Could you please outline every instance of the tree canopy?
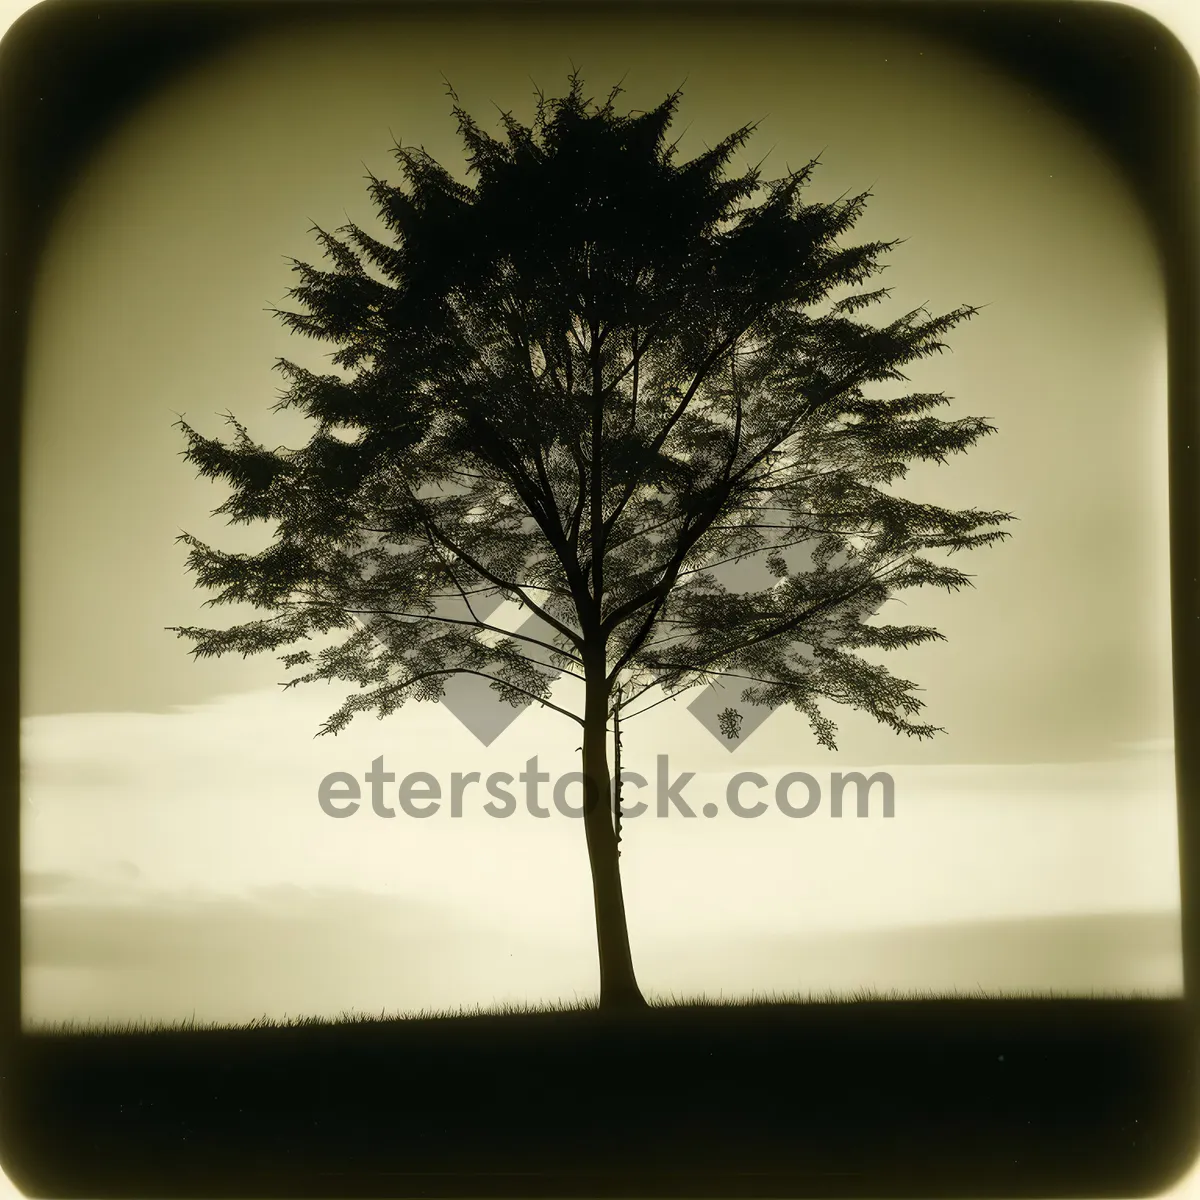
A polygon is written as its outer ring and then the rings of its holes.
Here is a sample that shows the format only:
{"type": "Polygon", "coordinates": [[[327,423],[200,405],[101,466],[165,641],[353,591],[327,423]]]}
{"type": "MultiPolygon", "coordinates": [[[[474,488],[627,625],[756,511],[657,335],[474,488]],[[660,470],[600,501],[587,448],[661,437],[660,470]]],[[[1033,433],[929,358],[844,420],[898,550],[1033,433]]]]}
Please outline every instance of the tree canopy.
{"type": "Polygon", "coordinates": [[[935,317],[921,308],[880,326],[858,317],[890,291],[867,287],[893,243],[838,244],[863,212],[867,194],[816,204],[804,196],[816,162],[765,182],[758,167],[731,174],[729,167],[754,130],[749,124],[684,162],[668,135],[679,91],[648,112],[617,113],[617,88],[600,105],[589,102],[576,75],[562,98],[539,97],[530,126],[503,113],[501,136],[491,136],[453,99],[471,178],[464,184],[420,148],[396,147],[403,183],[368,180],[384,231],[315,229],[325,265],[296,262],[298,310],[279,313],[291,330],[334,346],[335,375],[279,361],[288,386],[280,402],[316,422],[303,448],[267,450],[236,419],[231,441],[206,438],[185,423],[190,462],[234,488],[220,512],[235,522],[274,521],[275,542],[260,554],[225,554],[186,534],[190,566],[220,602],[247,601],[274,614],[227,630],[181,629],[201,655],[278,649],[338,629],[349,635],[337,647],[286,654],[293,680],[339,679],[359,686],[324,726],[333,733],[360,710],[388,714],[408,699],[437,699],[451,673],[477,673],[509,701],[536,699],[583,722],[583,714],[552,703],[549,687],[562,674],[585,676],[594,656],[629,710],[717,677],[745,682],[744,699],[803,711],[820,743],[833,746],[835,727],[820,702],[857,706],[900,733],[929,736],[913,686],[856,653],[869,647],[902,648],[942,636],[930,627],[871,623],[882,604],[902,588],[965,586],[968,576],[927,553],[995,543],[1008,514],[911,503],[892,488],[913,460],[943,461],[992,430],[982,418],[938,419],[942,393],[871,398],[870,385],[905,379],[904,366],[944,349],[944,335],[976,311],[967,305],[935,317]],[[536,619],[519,633],[481,620],[476,607],[487,594],[513,600],[536,619]]]}

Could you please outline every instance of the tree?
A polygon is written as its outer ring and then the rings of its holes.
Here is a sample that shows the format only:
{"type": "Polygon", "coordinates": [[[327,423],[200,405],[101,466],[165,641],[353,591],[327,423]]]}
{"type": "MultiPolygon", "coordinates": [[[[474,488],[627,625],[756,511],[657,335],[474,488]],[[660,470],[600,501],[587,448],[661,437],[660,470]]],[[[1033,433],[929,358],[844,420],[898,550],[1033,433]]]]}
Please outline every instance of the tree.
{"type": "MultiPolygon", "coordinates": [[[[602,1007],[643,1004],[631,962],[612,806],[607,734],[613,722],[713,679],[736,680],[745,702],[796,707],[830,748],[837,730],[818,702],[856,706],[903,735],[930,737],[914,687],[858,652],[909,647],[943,636],[933,628],[870,621],[896,591],[927,585],[959,590],[970,577],[927,554],[995,543],[1007,513],[942,508],[903,499],[891,488],[915,459],[942,462],[992,430],[982,418],[937,419],[943,393],[870,398],[870,385],[906,380],[902,367],[944,349],[943,335],[976,311],[967,305],[938,317],[921,308],[877,327],[854,317],[889,294],[865,288],[894,242],[841,246],[869,195],[820,204],[804,198],[816,161],[772,181],[730,165],[754,130],[747,125],[685,162],[667,136],[681,94],[646,112],[617,113],[617,87],[602,104],[586,98],[577,74],[559,99],[538,94],[531,125],[502,113],[500,136],[487,135],[450,93],[469,168],[465,184],[421,149],[397,145],[400,186],[369,176],[369,190],[387,236],[349,224],[332,233],[314,227],[326,265],[295,262],[297,310],[278,313],[290,330],[332,345],[336,373],[318,374],[284,359],[281,407],[299,410],[316,426],[301,449],[265,449],[232,415],[229,441],[205,437],[182,421],[188,461],[232,490],[217,512],[233,522],[274,522],[273,542],[260,553],[223,553],[185,533],[189,567],[217,603],[246,602],[272,614],[228,629],[178,628],[197,656],[295,649],[279,656],[292,675],[284,686],[325,679],[359,685],[321,730],[333,734],[363,710],[387,717],[408,700],[437,700],[453,674],[483,676],[503,701],[541,704],[581,726],[585,832],[593,887],[602,1007]],[[529,619],[516,633],[486,619],[499,597],[516,603],[529,619]],[[577,691],[572,703],[550,688],[560,677],[577,691]]],[[[738,712],[722,713],[722,731],[737,736],[738,712]]]]}

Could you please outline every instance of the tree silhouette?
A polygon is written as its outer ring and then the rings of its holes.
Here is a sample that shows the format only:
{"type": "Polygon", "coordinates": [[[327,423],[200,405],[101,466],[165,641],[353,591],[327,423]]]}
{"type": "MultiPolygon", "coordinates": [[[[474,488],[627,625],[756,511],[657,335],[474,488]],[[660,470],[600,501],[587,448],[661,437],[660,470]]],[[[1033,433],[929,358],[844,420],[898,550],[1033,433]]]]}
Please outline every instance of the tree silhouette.
{"type": "MultiPolygon", "coordinates": [[[[578,74],[559,99],[538,94],[530,126],[502,113],[500,137],[489,136],[449,93],[470,169],[464,184],[421,149],[396,146],[403,185],[368,177],[386,240],[351,223],[333,233],[314,228],[327,265],[295,264],[299,310],[278,313],[291,330],[334,346],[331,375],[278,361],[287,383],[278,407],[300,410],[316,427],[302,449],[265,449],[232,415],[230,440],[208,439],[183,422],[187,460],[232,490],[217,512],[233,522],[274,522],[273,542],[262,553],[223,553],[185,533],[189,567],[217,603],[248,602],[272,615],[227,629],[178,628],[198,657],[328,643],[280,655],[296,683],[334,679],[359,686],[322,728],[332,734],[363,710],[387,716],[408,700],[438,700],[455,674],[483,677],[503,701],[540,704],[581,725],[585,831],[594,895],[602,1007],[643,1004],[631,961],[612,808],[607,736],[619,708],[626,718],[710,680],[733,679],[745,702],[798,708],[821,744],[833,747],[835,730],[820,701],[858,707],[901,734],[930,737],[914,687],[857,652],[913,646],[943,636],[931,627],[869,623],[890,595],[923,584],[958,590],[969,577],[925,554],[995,543],[1008,514],[912,503],[891,490],[913,460],[943,461],[992,429],[982,418],[936,419],[942,393],[871,399],[869,385],[906,379],[902,367],[945,348],[941,337],[976,310],[966,306],[936,317],[922,308],[878,327],[854,318],[889,292],[863,289],[892,243],[838,244],[863,211],[867,194],[823,204],[804,201],[814,162],[771,181],[729,167],[754,130],[747,125],[687,162],[668,138],[679,91],[648,112],[617,113],[618,86],[601,104],[585,97],[578,74]],[[487,619],[503,600],[521,609],[520,628],[487,619]]],[[[722,732],[737,736],[738,711],[721,713],[722,732]]]]}

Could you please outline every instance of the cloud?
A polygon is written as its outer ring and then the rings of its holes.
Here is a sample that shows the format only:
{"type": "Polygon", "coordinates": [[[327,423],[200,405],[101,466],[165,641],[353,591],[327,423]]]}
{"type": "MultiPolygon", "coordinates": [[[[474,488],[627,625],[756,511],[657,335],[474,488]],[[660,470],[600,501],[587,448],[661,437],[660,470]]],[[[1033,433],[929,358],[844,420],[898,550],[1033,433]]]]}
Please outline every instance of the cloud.
{"type": "Polygon", "coordinates": [[[23,871],[21,877],[21,895],[26,899],[57,895],[69,891],[78,881],[77,877],[69,872],[59,871],[23,871]]]}
{"type": "Polygon", "coordinates": [[[1173,755],[1175,742],[1174,737],[1162,737],[1128,742],[1118,743],[1116,747],[1117,752],[1155,756],[1173,755]]]}
{"type": "MultiPolygon", "coordinates": [[[[342,890],[263,889],[239,900],[211,895],[164,896],[138,903],[61,902],[26,904],[24,995],[27,1022],[197,1019],[242,1022],[261,1015],[337,1015],[348,1012],[402,1012],[519,1000],[589,997],[594,989],[593,949],[584,940],[569,948],[416,901],[342,890]]],[[[951,924],[815,936],[651,939],[636,946],[640,979],[648,992],[665,996],[763,994],[798,996],[878,990],[1019,992],[1044,989],[1078,993],[1135,990],[1171,996],[1182,991],[1179,915],[1149,912],[951,924]]]]}
{"type": "MultiPolygon", "coordinates": [[[[587,994],[595,985],[594,921],[585,842],[580,821],[526,812],[525,784],[514,778],[517,813],[503,820],[487,816],[478,782],[453,818],[447,794],[455,773],[522,772],[533,755],[550,778],[577,769],[576,743],[530,713],[484,749],[439,705],[418,706],[402,723],[362,722],[335,738],[311,737],[328,698],[263,691],[168,713],[74,714],[27,719],[21,748],[34,767],[76,757],[126,780],[120,787],[97,787],[92,773],[27,778],[22,794],[22,863],[26,876],[27,1011],[43,1016],[142,1012],[247,1014],[347,1007],[412,1007],[587,994]],[[398,780],[412,771],[429,771],[443,786],[443,809],[418,821],[398,810],[398,780]],[[319,781],[336,770],[359,779],[363,804],[351,818],[333,820],[316,803],[319,781]],[[378,757],[395,779],[384,784],[393,819],[374,815],[366,774],[378,757]]],[[[635,958],[651,987],[657,954],[689,958],[703,979],[706,964],[746,962],[745,980],[773,978],[765,949],[751,963],[732,948],[935,926],[1120,912],[1177,912],[1179,895],[1173,764],[1167,753],[1146,753],[1106,762],[894,765],[895,817],[829,816],[829,767],[797,755],[731,759],[704,731],[655,744],[631,740],[625,766],[645,773],[650,813],[625,822],[622,867],[635,958]],[[812,818],[790,820],[774,806],[775,782],[796,769],[812,771],[827,797],[812,818]],[[655,816],[656,754],[667,754],[670,779],[695,772],[683,792],[695,816],[655,816]],[[769,802],[762,818],[740,821],[725,803],[730,775],[757,770],[769,783],[741,798],[769,802]],[[714,802],[717,819],[697,815],[714,802]]],[[[911,978],[939,979],[948,952],[914,953],[911,978]]],[[[995,978],[1027,979],[1020,954],[997,952],[995,978]]],[[[1146,974],[1128,940],[1128,978],[1146,974]]],[[[719,978],[735,985],[744,977],[731,964],[719,978]]],[[[847,757],[836,769],[863,767],[847,757]]]]}
{"type": "Polygon", "coordinates": [[[589,988],[590,947],[582,942],[574,953],[524,937],[521,933],[405,897],[386,897],[345,889],[309,889],[284,886],[255,890],[240,898],[210,894],[165,894],[132,901],[117,898],[26,902],[24,909],[24,1013],[28,1021],[130,1019],[177,1020],[195,1013],[199,1019],[244,1021],[263,1014],[336,1014],[347,1011],[403,1011],[555,994],[589,988]]]}
{"type": "Polygon", "coordinates": [[[131,781],[135,774],[129,767],[98,754],[94,756],[24,759],[21,764],[21,783],[26,786],[49,787],[84,788],[90,789],[119,787],[131,781]]]}
{"type": "MultiPolygon", "coordinates": [[[[243,898],[211,894],[164,894],[132,900],[110,895],[79,900],[26,905],[25,962],[31,966],[72,967],[141,967],[184,968],[199,961],[241,966],[264,953],[282,963],[295,958],[312,962],[316,946],[328,957],[339,946],[352,946],[355,957],[362,956],[362,945],[380,938],[389,943],[427,950],[454,933],[463,933],[463,921],[447,918],[436,906],[342,889],[310,889],[282,885],[252,890],[243,898]]],[[[57,895],[71,889],[60,884],[57,895]]]]}
{"type": "Polygon", "coordinates": [[[1152,911],[1141,913],[1105,913],[1005,921],[958,922],[888,930],[850,931],[831,937],[752,938],[706,945],[704,955],[683,940],[647,948],[646,958],[654,964],[653,976],[663,990],[681,995],[731,993],[750,980],[759,992],[804,995],[861,990],[1019,992],[1025,990],[1052,990],[1077,993],[1139,991],[1165,995],[1182,995],[1181,925],[1178,913],[1152,911]]]}

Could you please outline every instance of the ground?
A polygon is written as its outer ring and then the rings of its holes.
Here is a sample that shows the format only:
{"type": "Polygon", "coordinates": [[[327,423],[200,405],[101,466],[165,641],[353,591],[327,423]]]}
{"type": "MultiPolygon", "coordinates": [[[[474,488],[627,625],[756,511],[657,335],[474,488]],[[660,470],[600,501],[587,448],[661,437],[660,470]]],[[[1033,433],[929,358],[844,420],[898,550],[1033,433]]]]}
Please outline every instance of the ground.
{"type": "Polygon", "coordinates": [[[614,1017],[588,1008],[270,1024],[238,1029],[183,1028],[119,1033],[40,1032],[22,1038],[6,1118],[7,1168],[20,1187],[66,1195],[144,1194],[157,1196],[314,1195],[706,1196],[891,1195],[1130,1195],[1164,1187],[1186,1165],[1197,1126],[1195,1062],[1184,1001],[1154,999],[864,998],[846,1001],[660,1004],[638,1014],[614,1017]]]}

